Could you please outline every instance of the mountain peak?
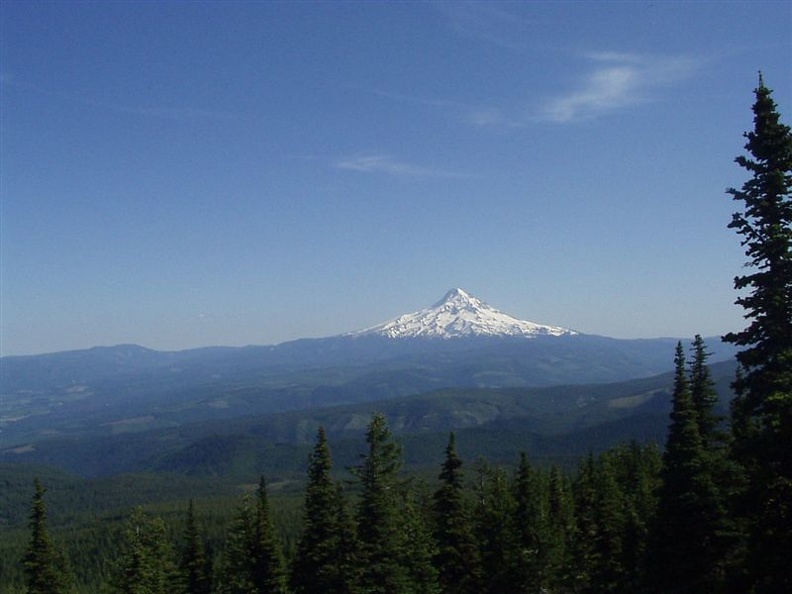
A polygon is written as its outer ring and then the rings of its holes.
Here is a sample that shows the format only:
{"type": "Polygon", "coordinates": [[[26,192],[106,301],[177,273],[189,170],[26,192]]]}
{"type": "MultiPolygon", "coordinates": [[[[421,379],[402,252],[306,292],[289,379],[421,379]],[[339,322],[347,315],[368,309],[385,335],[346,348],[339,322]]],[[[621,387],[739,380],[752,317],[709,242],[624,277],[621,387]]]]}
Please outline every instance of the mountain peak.
{"type": "Polygon", "coordinates": [[[453,288],[447,292],[442,299],[429,308],[400,316],[377,326],[348,334],[352,336],[382,336],[390,338],[437,338],[448,339],[475,336],[503,337],[508,336],[518,336],[530,338],[538,336],[556,336],[576,334],[572,331],[563,328],[538,324],[518,319],[503,313],[460,288],[453,288]]]}
{"type": "Polygon", "coordinates": [[[441,300],[436,303],[433,307],[439,307],[447,303],[470,303],[474,302],[482,303],[464,290],[460,288],[451,288],[441,300]]]}

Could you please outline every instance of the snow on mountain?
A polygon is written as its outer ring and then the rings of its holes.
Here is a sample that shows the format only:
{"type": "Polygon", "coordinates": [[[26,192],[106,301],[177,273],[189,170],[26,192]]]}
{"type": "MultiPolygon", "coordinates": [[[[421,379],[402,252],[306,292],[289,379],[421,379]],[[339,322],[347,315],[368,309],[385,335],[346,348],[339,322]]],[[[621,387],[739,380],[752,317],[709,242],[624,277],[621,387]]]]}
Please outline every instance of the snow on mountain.
{"type": "Polygon", "coordinates": [[[544,325],[517,319],[498,310],[461,289],[456,288],[450,290],[441,300],[431,307],[413,313],[405,314],[376,326],[347,334],[352,337],[367,336],[382,336],[392,338],[436,338],[449,339],[476,336],[517,336],[528,337],[573,335],[578,333],[564,328],[544,325]]]}

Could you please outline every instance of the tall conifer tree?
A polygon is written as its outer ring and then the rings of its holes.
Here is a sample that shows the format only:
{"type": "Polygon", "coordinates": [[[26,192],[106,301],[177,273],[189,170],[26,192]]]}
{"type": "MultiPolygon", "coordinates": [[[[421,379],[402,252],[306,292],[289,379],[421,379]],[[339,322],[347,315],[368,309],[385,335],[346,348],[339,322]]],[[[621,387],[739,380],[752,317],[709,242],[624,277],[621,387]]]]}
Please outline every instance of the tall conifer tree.
{"type": "Polygon", "coordinates": [[[283,594],[285,590],[285,577],[283,556],[280,543],[273,524],[267,493],[265,480],[262,475],[256,494],[255,522],[251,547],[251,576],[255,589],[256,594],[283,594]]]}
{"type": "Polygon", "coordinates": [[[255,594],[255,586],[252,580],[251,566],[252,552],[252,542],[255,529],[255,517],[250,497],[247,493],[243,498],[229,528],[219,574],[219,580],[217,589],[220,594],[255,594]]]}
{"type": "Polygon", "coordinates": [[[431,498],[427,493],[425,488],[417,488],[414,483],[404,497],[402,532],[402,539],[404,546],[402,557],[402,562],[407,568],[411,584],[410,588],[411,594],[441,594],[438,569],[433,562],[437,548],[431,530],[431,498]]]}
{"type": "Polygon", "coordinates": [[[572,565],[572,554],[571,545],[574,526],[574,509],[568,483],[558,467],[554,465],[550,470],[548,489],[548,513],[547,517],[548,525],[548,584],[550,591],[563,591],[571,587],[573,581],[570,569],[572,565]]]}
{"type": "Polygon", "coordinates": [[[29,527],[32,535],[23,560],[28,594],[65,594],[72,591],[73,585],[73,578],[63,555],[57,550],[52,541],[47,528],[47,509],[44,500],[45,490],[38,478],[34,482],[34,492],[29,519],[29,527]]]}
{"type": "Polygon", "coordinates": [[[692,347],[693,354],[689,372],[692,404],[696,412],[705,460],[703,473],[711,493],[710,510],[712,517],[712,536],[711,541],[714,564],[707,577],[709,589],[717,591],[724,587],[725,577],[735,559],[734,545],[739,539],[739,524],[734,507],[735,494],[741,491],[744,479],[739,467],[728,455],[730,440],[723,418],[717,412],[718,395],[706,361],[710,355],[701,336],[696,334],[692,347]]]}
{"type": "Polygon", "coordinates": [[[477,499],[475,511],[475,533],[479,548],[482,578],[480,592],[491,594],[513,591],[521,592],[516,582],[517,574],[518,537],[515,524],[515,501],[508,475],[503,468],[491,466],[484,461],[480,461],[478,471],[477,499]]]}
{"type": "Polygon", "coordinates": [[[699,415],[692,399],[690,384],[685,367],[685,359],[682,343],[677,343],[671,419],[661,475],[662,479],[650,557],[651,567],[650,583],[661,592],[694,593],[711,590],[714,568],[717,562],[717,549],[715,545],[716,530],[719,517],[719,499],[711,472],[710,461],[705,452],[699,428],[699,415]]]}
{"type": "Polygon", "coordinates": [[[333,504],[338,527],[337,538],[337,545],[335,569],[339,586],[339,592],[346,594],[357,594],[361,591],[360,586],[362,571],[360,560],[360,547],[357,535],[357,527],[342,485],[339,481],[336,485],[336,496],[333,504]]]}
{"type": "Polygon", "coordinates": [[[353,533],[350,529],[342,493],[331,476],[332,464],[330,451],[324,427],[319,427],[316,444],[309,460],[308,477],[304,507],[305,517],[303,530],[298,544],[291,575],[291,586],[296,594],[348,594],[354,587],[350,556],[354,554],[353,533]]]}
{"type": "Polygon", "coordinates": [[[402,562],[404,546],[402,539],[400,508],[401,490],[398,475],[401,465],[401,448],[394,440],[383,414],[375,414],[368,427],[366,435],[368,450],[359,465],[352,469],[359,481],[361,490],[357,511],[357,521],[362,570],[361,585],[364,592],[372,594],[406,594],[411,592],[409,572],[402,562]]]}
{"type": "Polygon", "coordinates": [[[229,531],[218,591],[222,594],[283,594],[285,590],[285,574],[281,546],[272,521],[264,477],[261,476],[253,501],[246,495],[229,531]]]}
{"type": "Polygon", "coordinates": [[[517,543],[516,570],[516,586],[519,592],[537,592],[547,587],[550,569],[550,563],[548,558],[550,537],[548,519],[548,502],[539,474],[532,466],[525,452],[521,452],[514,485],[515,510],[514,514],[517,543]]]}
{"type": "Polygon", "coordinates": [[[586,591],[591,582],[595,557],[594,550],[594,543],[596,535],[596,519],[595,515],[596,487],[594,482],[595,474],[595,459],[593,453],[589,453],[586,459],[579,463],[577,475],[573,484],[573,498],[575,509],[575,524],[572,536],[572,547],[573,557],[571,569],[573,573],[572,580],[574,592],[586,591]]]}
{"type": "Polygon", "coordinates": [[[209,594],[211,590],[211,583],[212,579],[210,562],[207,558],[203,539],[201,535],[193,501],[191,498],[188,506],[186,526],[184,533],[184,542],[179,564],[180,569],[183,594],[209,594]]]}
{"type": "Polygon", "coordinates": [[[640,591],[645,581],[645,566],[650,528],[653,521],[657,505],[657,493],[662,465],[662,456],[658,448],[652,444],[642,445],[635,441],[618,446],[603,453],[601,458],[606,459],[615,470],[617,481],[620,486],[623,512],[622,563],[624,570],[623,591],[630,592],[640,591]]]}
{"type": "Polygon", "coordinates": [[[693,356],[690,362],[690,386],[692,403],[697,416],[697,421],[702,442],[704,448],[708,450],[722,448],[725,437],[720,428],[723,419],[719,417],[715,409],[718,399],[718,395],[707,364],[707,360],[710,355],[703,339],[700,335],[695,335],[692,347],[693,356]]]}
{"type": "Polygon", "coordinates": [[[619,482],[617,469],[614,458],[606,453],[598,459],[593,477],[594,491],[594,506],[593,513],[595,530],[592,551],[591,579],[589,592],[600,594],[628,594],[630,590],[627,581],[627,569],[625,565],[625,542],[627,519],[627,512],[624,492],[619,482]]]}
{"type": "Polygon", "coordinates": [[[166,525],[161,518],[148,516],[141,507],[136,507],[132,511],[123,530],[122,553],[116,564],[112,580],[111,591],[116,594],[169,594],[178,589],[178,578],[173,547],[167,537],[166,525]]]}
{"type": "Polygon", "coordinates": [[[440,475],[440,486],[434,495],[435,529],[435,539],[437,543],[437,552],[435,556],[435,563],[439,571],[440,583],[445,594],[471,594],[479,591],[479,558],[477,546],[472,531],[472,523],[464,495],[462,465],[462,461],[457,454],[455,433],[451,432],[446,450],[446,456],[440,475]]]}
{"type": "Polygon", "coordinates": [[[746,469],[749,481],[746,506],[750,528],[748,567],[756,592],[792,591],[792,574],[789,570],[788,552],[792,549],[792,133],[789,126],[782,124],[772,94],[760,76],[753,107],[754,129],[745,134],[747,155],[740,155],[734,160],[752,176],[741,188],[726,190],[744,209],[735,214],[729,226],[741,236],[750,273],[735,277],[734,287],[745,292],[735,302],[745,309],[744,317],[751,323],[741,331],[728,334],[724,339],[742,348],[737,355],[740,368],[734,387],[737,395],[733,402],[732,421],[735,455],[746,469]]]}

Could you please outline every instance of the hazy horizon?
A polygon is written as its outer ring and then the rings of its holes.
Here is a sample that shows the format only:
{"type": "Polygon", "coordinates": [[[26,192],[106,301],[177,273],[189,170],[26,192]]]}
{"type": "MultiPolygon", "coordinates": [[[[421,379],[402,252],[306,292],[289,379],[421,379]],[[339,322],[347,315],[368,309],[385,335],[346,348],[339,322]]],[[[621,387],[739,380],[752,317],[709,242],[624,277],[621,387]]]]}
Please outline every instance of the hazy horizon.
{"type": "Polygon", "coordinates": [[[451,287],[461,287],[515,318],[618,338],[717,336],[746,326],[731,283],[746,262],[738,237],[727,225],[738,206],[724,190],[748,179],[734,161],[752,124],[753,92],[761,69],[785,123],[791,122],[792,2],[414,3],[4,2],[0,8],[0,215],[0,355],[34,354],[126,343],[164,351],[213,346],[267,345],[358,330],[433,304],[451,287]]]}

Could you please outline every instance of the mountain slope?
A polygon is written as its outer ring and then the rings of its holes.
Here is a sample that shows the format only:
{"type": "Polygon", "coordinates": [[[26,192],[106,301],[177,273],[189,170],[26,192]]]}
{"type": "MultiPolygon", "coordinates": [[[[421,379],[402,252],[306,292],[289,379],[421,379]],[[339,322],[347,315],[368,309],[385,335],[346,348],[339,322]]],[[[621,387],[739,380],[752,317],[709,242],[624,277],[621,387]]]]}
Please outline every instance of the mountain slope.
{"type": "Polygon", "coordinates": [[[433,338],[450,339],[475,336],[484,337],[525,337],[575,335],[573,331],[563,328],[538,324],[518,319],[501,312],[459,288],[455,288],[448,291],[442,299],[429,308],[400,316],[377,326],[348,334],[349,337],[378,336],[390,338],[433,338]]]}
{"type": "MultiPolygon", "coordinates": [[[[345,441],[359,442],[374,411],[386,414],[391,428],[408,444],[434,444],[431,449],[414,449],[413,463],[419,465],[428,454],[440,456],[449,431],[466,432],[476,434],[467,447],[471,460],[480,455],[492,457],[496,450],[505,456],[526,449],[532,455],[541,449],[542,455],[581,455],[628,439],[663,441],[669,423],[671,372],[659,376],[613,384],[573,385],[541,388],[495,389],[445,389],[419,395],[343,406],[332,406],[232,419],[218,419],[136,433],[96,436],[85,433],[66,438],[56,438],[0,452],[1,462],[49,464],[88,476],[147,471],[199,474],[258,474],[257,465],[280,474],[299,473],[304,468],[305,456],[321,424],[334,442],[334,451],[345,441]]],[[[721,397],[721,413],[725,415],[730,397],[729,385],[734,376],[735,364],[732,360],[710,366],[721,397]]]]}
{"type": "MultiPolygon", "coordinates": [[[[199,421],[375,401],[447,388],[515,388],[614,382],[655,375],[671,369],[676,339],[621,340],[575,333],[566,329],[516,320],[457,288],[432,307],[400,317],[367,330],[320,339],[302,339],[273,346],[213,347],[176,352],[160,352],[133,345],[125,345],[34,356],[0,358],[0,436],[5,447],[20,447],[52,437],[88,434],[97,436],[179,426],[199,421]]],[[[713,362],[733,357],[734,348],[715,339],[707,341],[713,362]]]]}

